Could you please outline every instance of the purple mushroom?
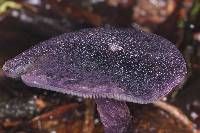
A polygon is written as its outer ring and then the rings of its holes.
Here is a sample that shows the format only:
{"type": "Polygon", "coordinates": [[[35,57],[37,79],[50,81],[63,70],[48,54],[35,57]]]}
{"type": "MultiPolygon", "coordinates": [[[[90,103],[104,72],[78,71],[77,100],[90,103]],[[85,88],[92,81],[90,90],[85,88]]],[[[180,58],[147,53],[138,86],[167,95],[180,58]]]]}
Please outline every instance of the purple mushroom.
{"type": "Polygon", "coordinates": [[[186,64],[183,57],[175,45],[164,38],[151,33],[146,33],[134,28],[130,29],[116,28],[92,28],[78,31],[78,32],[67,33],[40,43],[17,56],[13,59],[7,61],[3,67],[3,69],[6,75],[13,78],[21,78],[24,83],[32,87],[36,87],[59,92],[73,95],[85,98],[91,98],[95,99],[98,111],[106,133],[127,133],[131,126],[131,115],[125,102],[131,102],[143,104],[151,103],[166,95],[176,86],[182,81],[187,72],[186,64]]]}

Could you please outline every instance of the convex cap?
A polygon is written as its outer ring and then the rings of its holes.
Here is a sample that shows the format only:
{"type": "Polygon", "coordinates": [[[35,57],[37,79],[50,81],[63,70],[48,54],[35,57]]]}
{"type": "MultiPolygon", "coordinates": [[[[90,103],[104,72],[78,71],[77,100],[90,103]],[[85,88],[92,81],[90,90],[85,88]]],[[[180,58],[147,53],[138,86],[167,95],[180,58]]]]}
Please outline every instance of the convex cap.
{"type": "Polygon", "coordinates": [[[143,32],[137,29],[109,28],[90,28],[71,33],[67,33],[43,42],[29,49],[12,59],[6,62],[3,69],[8,76],[13,77],[20,77],[28,86],[37,87],[87,98],[110,98],[124,101],[140,103],[150,103],[169,93],[178,83],[182,81],[187,71],[186,64],[183,57],[175,45],[162,37],[155,35],[155,34],[143,32]]]}

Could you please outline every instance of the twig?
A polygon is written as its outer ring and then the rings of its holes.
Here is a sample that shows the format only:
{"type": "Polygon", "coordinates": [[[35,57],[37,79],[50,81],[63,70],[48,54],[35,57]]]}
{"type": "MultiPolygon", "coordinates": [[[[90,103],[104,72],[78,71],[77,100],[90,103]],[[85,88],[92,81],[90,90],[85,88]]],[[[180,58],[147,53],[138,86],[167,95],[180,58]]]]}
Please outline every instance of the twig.
{"type": "Polygon", "coordinates": [[[80,104],[74,103],[70,104],[66,104],[55,109],[49,112],[43,114],[39,116],[37,116],[30,121],[33,122],[40,120],[49,119],[51,115],[53,118],[60,116],[68,111],[70,111],[77,108],[79,105],[80,104]]]}
{"type": "Polygon", "coordinates": [[[93,101],[87,99],[85,102],[86,107],[85,116],[85,121],[84,121],[82,133],[93,133],[94,127],[94,107],[95,105],[93,101]]]}
{"type": "Polygon", "coordinates": [[[158,101],[154,103],[154,105],[164,110],[172,115],[177,119],[180,121],[186,126],[194,132],[192,133],[200,133],[200,131],[196,129],[195,128],[193,122],[190,120],[189,119],[181,110],[174,106],[169,104],[170,103],[167,103],[162,101],[158,101]]]}

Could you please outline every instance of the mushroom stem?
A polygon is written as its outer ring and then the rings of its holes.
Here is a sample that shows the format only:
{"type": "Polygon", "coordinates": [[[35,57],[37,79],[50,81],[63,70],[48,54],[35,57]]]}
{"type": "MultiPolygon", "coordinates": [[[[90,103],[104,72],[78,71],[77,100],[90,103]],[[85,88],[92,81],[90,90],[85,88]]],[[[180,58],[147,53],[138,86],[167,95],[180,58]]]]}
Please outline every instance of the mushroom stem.
{"type": "Polygon", "coordinates": [[[97,109],[99,113],[101,121],[104,126],[105,133],[127,133],[132,129],[131,122],[131,118],[132,118],[128,107],[126,104],[126,102],[118,101],[113,99],[109,99],[103,98],[101,99],[95,99],[97,105],[97,109]]]}

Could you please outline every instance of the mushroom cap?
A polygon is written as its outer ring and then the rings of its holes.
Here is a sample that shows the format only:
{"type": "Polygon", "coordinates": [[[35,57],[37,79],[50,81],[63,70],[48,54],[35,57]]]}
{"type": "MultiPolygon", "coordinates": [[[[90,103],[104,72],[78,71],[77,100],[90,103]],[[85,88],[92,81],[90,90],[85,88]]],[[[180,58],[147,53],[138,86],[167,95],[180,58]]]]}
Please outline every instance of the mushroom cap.
{"type": "Polygon", "coordinates": [[[143,32],[133,28],[129,29],[117,28],[90,28],[70,33],[66,33],[59,36],[40,43],[20,54],[14,58],[6,62],[3,68],[6,75],[15,78],[21,78],[24,83],[32,87],[36,87],[88,98],[112,98],[118,100],[122,100],[130,102],[143,103],[150,103],[166,95],[176,86],[182,81],[187,72],[186,64],[182,55],[174,44],[164,38],[151,33],[143,32]]]}

